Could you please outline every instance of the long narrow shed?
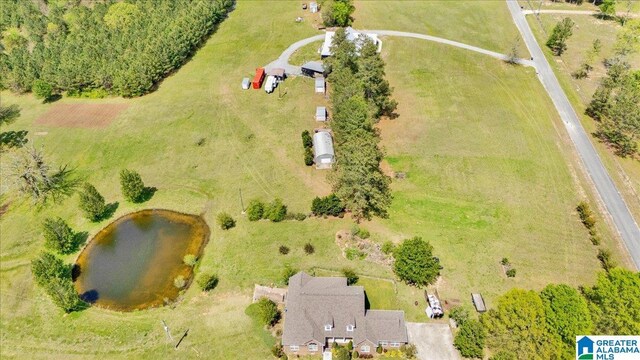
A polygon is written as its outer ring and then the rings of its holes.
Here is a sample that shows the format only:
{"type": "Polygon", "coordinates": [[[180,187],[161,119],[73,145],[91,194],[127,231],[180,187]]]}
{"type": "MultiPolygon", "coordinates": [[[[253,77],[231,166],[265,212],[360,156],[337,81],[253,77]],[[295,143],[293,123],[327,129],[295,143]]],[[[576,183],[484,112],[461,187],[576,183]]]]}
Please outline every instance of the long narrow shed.
{"type": "Polygon", "coordinates": [[[316,109],[316,113],[315,118],[316,121],[321,121],[323,122],[327,120],[327,114],[326,107],[322,106],[318,106],[316,109]]]}
{"type": "Polygon", "coordinates": [[[325,78],[323,77],[319,77],[315,78],[315,93],[320,93],[324,94],[325,92],[325,78]]]}
{"type": "Polygon", "coordinates": [[[332,137],[328,131],[319,131],[313,135],[313,139],[314,159],[317,169],[329,169],[335,161],[335,156],[332,137]]]}
{"type": "Polygon", "coordinates": [[[475,307],[477,311],[481,313],[487,311],[482,295],[478,293],[472,293],[472,300],[475,307]]]}

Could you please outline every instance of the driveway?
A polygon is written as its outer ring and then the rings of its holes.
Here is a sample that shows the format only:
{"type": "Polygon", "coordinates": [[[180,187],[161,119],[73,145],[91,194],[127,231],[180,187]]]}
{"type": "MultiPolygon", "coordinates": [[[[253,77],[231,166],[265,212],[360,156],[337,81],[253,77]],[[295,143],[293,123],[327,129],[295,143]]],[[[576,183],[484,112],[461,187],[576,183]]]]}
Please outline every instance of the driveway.
{"type": "Polygon", "coordinates": [[[556,77],[543,52],[536,40],[522,10],[516,0],[506,0],[507,4],[513,19],[523,38],[532,56],[539,79],[551,98],[580,157],[585,168],[614,223],[630,254],[636,268],[640,268],[640,229],[631,214],[625,202],[604,166],[589,137],[556,77]]]}
{"type": "Polygon", "coordinates": [[[453,345],[453,336],[450,328],[448,324],[434,323],[416,323],[406,322],[408,332],[409,342],[415,344],[418,352],[416,357],[421,360],[457,360],[461,359],[460,355],[453,345]]]}

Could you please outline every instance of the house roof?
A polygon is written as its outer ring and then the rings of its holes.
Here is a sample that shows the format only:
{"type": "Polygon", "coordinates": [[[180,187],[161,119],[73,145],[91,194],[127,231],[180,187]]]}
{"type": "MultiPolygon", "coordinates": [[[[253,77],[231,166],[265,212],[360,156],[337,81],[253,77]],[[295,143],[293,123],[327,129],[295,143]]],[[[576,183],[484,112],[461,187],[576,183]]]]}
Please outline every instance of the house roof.
{"type": "Polygon", "coordinates": [[[285,307],[285,318],[282,342],[283,346],[296,345],[303,345],[313,342],[324,344],[327,337],[343,338],[352,338],[355,345],[368,340],[376,345],[378,341],[399,342],[405,343],[408,341],[403,311],[365,310],[364,288],[360,286],[348,286],[346,277],[313,277],[301,271],[290,278],[288,292],[285,307]],[[332,325],[331,331],[325,331],[325,325],[332,325]],[[353,331],[347,331],[347,325],[354,325],[353,331]]]}

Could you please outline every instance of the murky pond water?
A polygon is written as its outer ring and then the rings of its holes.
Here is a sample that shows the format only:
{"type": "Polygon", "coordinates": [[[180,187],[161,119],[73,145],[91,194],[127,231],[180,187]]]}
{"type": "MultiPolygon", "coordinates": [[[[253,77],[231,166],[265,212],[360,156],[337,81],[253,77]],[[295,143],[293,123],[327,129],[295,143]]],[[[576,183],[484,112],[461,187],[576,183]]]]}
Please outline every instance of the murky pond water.
{"type": "Polygon", "coordinates": [[[188,283],[193,274],[192,268],[183,262],[183,257],[189,253],[199,257],[209,237],[209,228],[201,217],[164,210],[143,210],[123,217],[108,225],[95,236],[78,257],[74,271],[75,285],[82,298],[95,305],[116,310],[126,311],[164,305],[176,299],[181,289],[174,285],[174,279],[181,274],[188,283]]]}

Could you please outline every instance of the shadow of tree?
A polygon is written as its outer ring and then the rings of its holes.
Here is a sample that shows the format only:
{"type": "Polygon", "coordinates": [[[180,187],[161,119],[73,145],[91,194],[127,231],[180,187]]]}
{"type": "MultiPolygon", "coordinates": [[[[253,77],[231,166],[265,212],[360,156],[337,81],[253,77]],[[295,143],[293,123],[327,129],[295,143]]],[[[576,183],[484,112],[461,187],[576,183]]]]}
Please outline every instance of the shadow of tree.
{"type": "Polygon", "coordinates": [[[142,203],[147,201],[151,199],[154,195],[157,190],[157,188],[155,187],[145,187],[140,197],[139,201],[136,202],[138,203],[142,203]]]}
{"type": "Polygon", "coordinates": [[[73,282],[75,282],[77,278],[81,275],[82,271],[81,267],[80,265],[76,263],[77,264],[73,264],[71,268],[71,277],[73,282]]]}
{"type": "Polygon", "coordinates": [[[99,298],[99,294],[97,290],[93,289],[80,294],[80,298],[85,302],[89,304],[92,304],[96,302],[99,298]]]}
{"type": "Polygon", "coordinates": [[[107,204],[103,213],[100,217],[98,221],[108,219],[113,216],[113,215],[119,206],[119,202],[112,202],[114,203],[107,204]]]}
{"type": "Polygon", "coordinates": [[[88,237],[88,232],[84,231],[75,234],[73,240],[72,248],[71,249],[68,253],[69,254],[76,252],[86,241],[88,237]]]}

